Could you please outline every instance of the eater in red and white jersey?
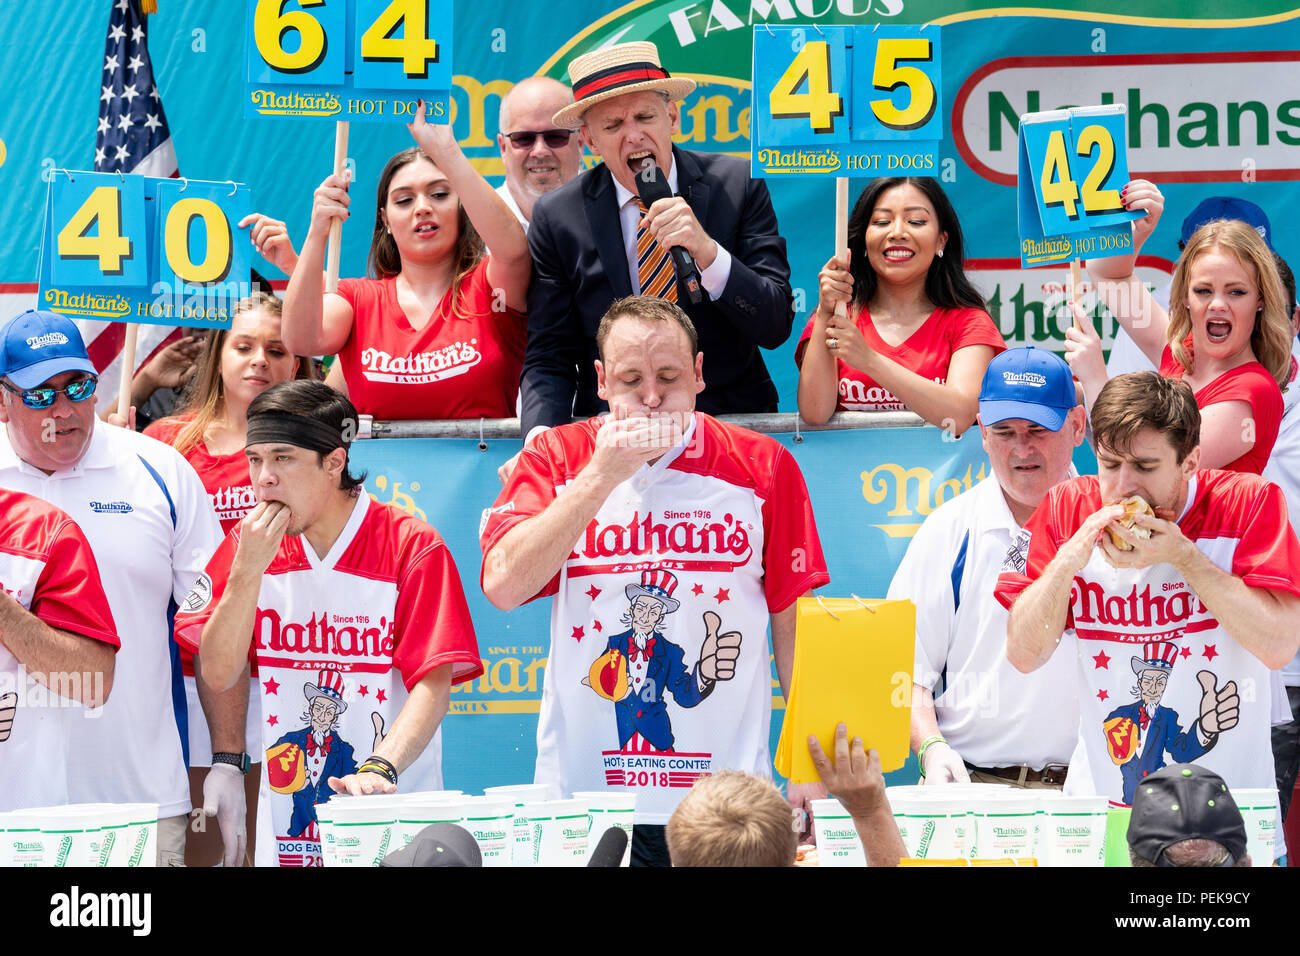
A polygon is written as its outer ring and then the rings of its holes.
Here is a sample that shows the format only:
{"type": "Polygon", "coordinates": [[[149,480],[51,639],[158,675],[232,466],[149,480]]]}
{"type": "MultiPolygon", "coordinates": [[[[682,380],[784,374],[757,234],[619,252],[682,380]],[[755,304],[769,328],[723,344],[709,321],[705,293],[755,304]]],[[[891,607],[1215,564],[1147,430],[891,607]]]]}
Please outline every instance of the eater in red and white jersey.
{"type": "Polygon", "coordinates": [[[199,679],[220,692],[246,685],[249,661],[258,664],[263,768],[258,808],[256,865],[317,866],[322,862],[316,807],[337,791],[355,794],[394,792],[400,774],[403,791],[442,790],[439,724],[447,709],[451,684],[476,678],[483,671],[461,583],[449,550],[433,528],[411,515],[372,501],[347,467],[347,450],[356,427],[356,411],[348,400],[319,382],[293,381],[268,388],[249,406],[246,452],[259,503],[225,540],[176,618],[177,639],[200,655],[199,679]]]}
{"type": "Polygon", "coordinates": [[[1143,778],[1169,763],[1195,761],[1220,774],[1232,789],[1275,786],[1270,736],[1270,671],[1284,667],[1300,645],[1300,544],[1291,530],[1281,489],[1255,475],[1199,468],[1199,414],[1190,385],[1150,373],[1131,373],[1109,381],[1091,412],[1100,474],[1056,485],[1014,542],[997,583],[997,598],[1010,609],[1007,655],[1025,673],[1045,664],[1066,632],[1074,634],[1081,715],[1077,741],[1065,787],[1066,794],[1104,794],[1116,805],[1129,805],[1143,778]],[[1156,513],[1134,515],[1126,526],[1124,500],[1139,495],[1156,513]]]}
{"type": "Polygon", "coordinates": [[[67,783],[69,738],[87,714],[81,705],[97,707],[106,701],[113,685],[114,659],[120,644],[90,545],[71,518],[44,500],[0,487],[0,513],[6,517],[0,528],[0,781],[0,811],[68,803],[67,783]]]}
{"type": "Polygon", "coordinates": [[[360,412],[382,419],[508,417],[515,415],[526,335],[523,311],[532,264],[523,230],[507,205],[463,155],[448,123],[426,124],[423,104],[408,127],[419,146],[394,154],[380,176],[370,258],[371,278],[342,279],[336,292],[324,292],[322,276],[330,222],[348,219],[350,175],[330,176],[315,191],[310,226],[285,296],[284,337],[291,350],[304,355],[336,354],[350,397],[360,412]]]}
{"type": "MultiPolygon", "coordinates": [[[[597,393],[610,404],[610,415],[548,430],[526,449],[484,522],[482,584],[488,599],[504,610],[545,595],[554,595],[551,640],[539,720],[536,781],[565,796],[583,790],[628,789],[637,794],[633,865],[668,865],[663,827],[695,779],[728,768],[771,777],[768,745],[772,695],[767,632],[770,622],[776,667],[783,689],[788,689],[794,651],[795,600],[829,581],[803,477],[791,455],[775,440],[694,412],[695,397],[704,386],[695,328],[682,310],[663,299],[635,295],[612,303],[598,330],[597,393]]],[[[791,786],[786,795],[795,806],[823,793],[819,785],[791,786]]]]}
{"type": "MultiPolygon", "coordinates": [[[[185,596],[219,542],[219,529],[198,476],[175,450],[129,430],[97,421],[94,412],[95,373],[75,324],[58,313],[29,311],[0,327],[0,421],[6,425],[0,441],[0,485],[38,496],[68,513],[90,542],[121,642],[114,669],[115,694],[70,738],[68,796],[72,802],[158,803],[158,864],[183,866],[185,834],[191,803],[174,694],[180,696],[180,667],[173,669],[170,612],[185,596]]],[[[235,715],[222,712],[217,723],[221,733],[235,715]]],[[[237,714],[238,737],[242,741],[243,711],[237,714]]]]}
{"type": "MultiPolygon", "coordinates": [[[[292,378],[312,378],[313,363],[288,352],[281,339],[281,301],[275,296],[259,291],[235,304],[229,328],[207,331],[186,406],[178,415],[157,421],[144,430],[144,434],[175,447],[193,467],[204,484],[223,534],[228,534],[256,504],[244,451],[247,407],[266,388],[292,378]]],[[[179,651],[189,715],[189,776],[193,805],[202,806],[204,782],[213,761],[209,729],[204,718],[191,653],[183,646],[179,651]]],[[[187,866],[211,866],[222,858],[218,828],[189,829],[187,840],[187,866]]],[[[255,696],[251,696],[246,721],[244,752],[252,755],[253,765],[260,762],[260,719],[255,696]]],[[[255,816],[258,776],[246,775],[246,795],[249,816],[255,816]]]]}

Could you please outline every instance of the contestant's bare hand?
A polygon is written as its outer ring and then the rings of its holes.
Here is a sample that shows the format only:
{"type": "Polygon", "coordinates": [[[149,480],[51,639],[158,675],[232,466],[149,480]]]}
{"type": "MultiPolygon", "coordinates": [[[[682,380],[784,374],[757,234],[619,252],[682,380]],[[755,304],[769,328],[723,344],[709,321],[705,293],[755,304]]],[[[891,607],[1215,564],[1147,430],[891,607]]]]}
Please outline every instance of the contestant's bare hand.
{"type": "Polygon", "coordinates": [[[834,743],[834,764],[815,736],[808,737],[808,747],[815,767],[828,792],[837,798],[854,819],[870,816],[886,802],[885,783],[878,752],[874,749],[865,751],[860,737],[854,737],[850,743],[846,724],[840,722],[836,728],[834,743]]]}
{"type": "Polygon", "coordinates": [[[818,317],[824,320],[829,320],[835,312],[837,304],[843,304],[846,312],[852,297],[853,287],[853,279],[849,270],[850,260],[846,251],[842,257],[832,257],[818,274],[819,290],[818,317]]]}
{"type": "Polygon", "coordinates": [[[389,794],[397,792],[397,786],[381,775],[371,772],[353,773],[342,778],[334,777],[329,777],[327,782],[335,792],[358,796],[374,794],[389,794]]]}
{"type": "Polygon", "coordinates": [[[240,521],[240,536],[235,561],[242,568],[257,574],[264,573],[276,554],[289,525],[290,511],[284,503],[273,501],[261,501],[240,521]]]}
{"type": "Polygon", "coordinates": [[[333,219],[338,218],[345,223],[349,215],[348,208],[350,201],[348,190],[351,179],[351,172],[346,168],[341,175],[330,174],[313,193],[313,203],[309,228],[309,232],[318,236],[327,234],[333,219]]]}
{"type": "Polygon", "coordinates": [[[1061,562],[1073,574],[1083,569],[1091,559],[1092,551],[1100,542],[1109,540],[1105,532],[1108,525],[1123,517],[1124,509],[1121,504],[1104,506],[1086,519],[1072,537],[1059,548],[1053,562],[1061,562]]]}
{"type": "Polygon", "coordinates": [[[1111,565],[1120,568],[1145,568],[1161,563],[1168,563],[1181,570],[1190,553],[1195,547],[1183,533],[1178,525],[1164,516],[1137,514],[1134,518],[1134,524],[1151,532],[1150,538],[1143,538],[1130,529],[1117,522],[1110,525],[1117,535],[1134,547],[1132,551],[1118,549],[1107,534],[1102,541],[1102,549],[1111,565]]]}
{"type": "Polygon", "coordinates": [[[678,414],[653,415],[649,417],[623,417],[616,411],[604,419],[596,437],[596,445],[589,467],[594,469],[595,473],[611,485],[620,483],[633,475],[640,466],[656,459],[671,449],[682,437],[684,428],[683,417],[678,414]]]}
{"type": "Polygon", "coordinates": [[[651,204],[644,218],[647,228],[660,244],[666,247],[681,246],[687,250],[701,270],[708,268],[717,257],[717,244],[707,233],[684,198],[680,197],[658,199],[651,204]]]}
{"type": "Polygon", "coordinates": [[[291,241],[285,223],[260,213],[250,213],[238,222],[239,228],[250,227],[250,240],[260,255],[287,275],[291,275],[298,258],[291,241]]]}

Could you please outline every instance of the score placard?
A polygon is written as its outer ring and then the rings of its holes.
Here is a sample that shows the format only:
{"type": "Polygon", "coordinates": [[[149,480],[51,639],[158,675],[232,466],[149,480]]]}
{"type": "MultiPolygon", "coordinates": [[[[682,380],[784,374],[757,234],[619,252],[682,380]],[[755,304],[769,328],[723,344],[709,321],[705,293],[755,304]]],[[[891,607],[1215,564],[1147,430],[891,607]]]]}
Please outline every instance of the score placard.
{"type": "Polygon", "coordinates": [[[1125,211],[1119,193],[1129,178],[1126,153],[1126,111],[1123,105],[1105,105],[1027,114],[1020,117],[1019,134],[1018,218],[1022,266],[1027,268],[1083,259],[1125,254],[1132,251],[1131,221],[1146,214],[1141,211],[1125,211]]]}
{"type": "Polygon", "coordinates": [[[250,292],[250,247],[245,233],[234,226],[250,211],[249,188],[230,182],[204,182],[126,175],[58,170],[50,182],[47,193],[38,278],[38,307],[67,315],[109,321],[228,328],[232,307],[250,292]]]}
{"type": "Polygon", "coordinates": [[[937,150],[942,134],[940,33],[938,26],[803,26],[763,27],[754,29],[751,175],[760,176],[785,174],[834,176],[933,175],[938,163],[937,150]]]}
{"type": "Polygon", "coordinates": [[[420,99],[427,101],[426,116],[430,122],[449,122],[452,75],[453,0],[246,0],[246,60],[245,115],[337,120],[410,122],[420,99]]]}

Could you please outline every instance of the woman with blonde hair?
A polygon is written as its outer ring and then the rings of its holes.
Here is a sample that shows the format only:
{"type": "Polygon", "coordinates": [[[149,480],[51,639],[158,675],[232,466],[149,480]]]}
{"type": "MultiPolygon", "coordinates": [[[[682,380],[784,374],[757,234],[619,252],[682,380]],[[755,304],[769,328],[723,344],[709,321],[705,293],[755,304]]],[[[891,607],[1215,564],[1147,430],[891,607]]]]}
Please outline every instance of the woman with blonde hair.
{"type": "MultiPolygon", "coordinates": [[[[1152,182],[1135,179],[1121,193],[1126,208],[1147,210],[1147,216],[1134,222],[1134,252],[1130,255],[1089,261],[1087,270],[1099,297],[1163,375],[1183,379],[1193,388],[1202,416],[1200,440],[1201,467],[1261,473],[1276,439],[1283,411],[1281,389],[1291,376],[1291,313],[1272,253],[1255,228],[1236,220],[1214,220],[1198,228],[1184,248],[1171,286],[1169,311],[1161,307],[1133,272],[1138,252],[1163,213],[1163,196],[1152,182]]],[[[1080,324],[1066,331],[1066,358],[1083,387],[1088,408],[1107,380],[1099,337],[1078,303],[1071,303],[1080,324]]]]}
{"type": "MultiPolygon", "coordinates": [[[[311,360],[291,355],[281,340],[281,302],[275,296],[258,292],[235,305],[229,328],[208,330],[183,412],[154,423],[145,430],[145,435],[174,446],[199,474],[224,533],[228,534],[256,503],[244,450],[248,407],[254,398],[269,387],[292,378],[313,378],[311,360]]],[[[204,783],[212,763],[211,740],[199,697],[192,654],[181,648],[180,653],[188,706],[190,768],[189,773],[193,806],[203,806],[204,783]]],[[[244,779],[249,821],[255,819],[260,765],[260,685],[253,673],[244,746],[255,763],[244,779]]],[[[201,831],[189,830],[186,855],[187,866],[213,865],[220,857],[216,824],[201,831]]],[[[249,859],[252,854],[250,827],[249,859]]]]}

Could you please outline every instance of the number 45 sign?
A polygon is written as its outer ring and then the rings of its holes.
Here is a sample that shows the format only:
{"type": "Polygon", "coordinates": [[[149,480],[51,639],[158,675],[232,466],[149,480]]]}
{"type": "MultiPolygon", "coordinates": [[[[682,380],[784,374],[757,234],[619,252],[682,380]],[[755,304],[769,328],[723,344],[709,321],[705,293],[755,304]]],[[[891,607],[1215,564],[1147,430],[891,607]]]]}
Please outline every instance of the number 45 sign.
{"type": "Polygon", "coordinates": [[[1020,117],[1019,130],[1018,217],[1022,267],[1044,266],[1073,260],[1120,255],[1132,252],[1131,222],[1146,213],[1125,211],[1119,193],[1128,180],[1125,106],[1107,105],[1026,114],[1020,117]]]}
{"type": "Polygon", "coordinates": [[[248,213],[250,203],[248,187],[229,182],[201,182],[138,176],[57,170],[48,188],[39,266],[38,307],[68,315],[109,321],[227,328],[234,303],[249,293],[249,244],[234,226],[248,213]]]}

